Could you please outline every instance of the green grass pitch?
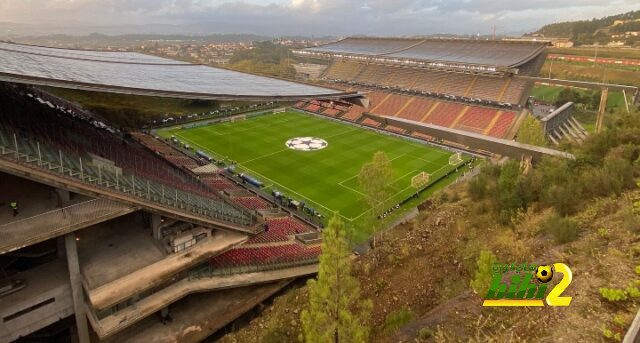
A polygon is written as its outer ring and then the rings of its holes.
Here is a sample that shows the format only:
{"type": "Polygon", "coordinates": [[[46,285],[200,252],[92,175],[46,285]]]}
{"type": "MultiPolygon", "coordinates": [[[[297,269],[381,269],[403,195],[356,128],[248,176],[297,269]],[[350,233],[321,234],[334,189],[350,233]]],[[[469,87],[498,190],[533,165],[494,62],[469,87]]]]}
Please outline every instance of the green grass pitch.
{"type": "Polygon", "coordinates": [[[196,149],[205,151],[215,158],[231,160],[238,162],[238,170],[260,179],[268,189],[276,189],[297,200],[303,201],[326,215],[337,210],[347,221],[356,222],[368,211],[356,176],[363,164],[371,160],[375,152],[384,151],[391,161],[396,179],[392,185],[395,194],[389,200],[389,205],[407,198],[416,192],[411,186],[411,178],[423,170],[436,177],[450,171],[449,159],[451,152],[397,137],[386,135],[362,128],[297,112],[286,112],[259,116],[240,121],[220,123],[194,128],[176,127],[159,131],[159,136],[166,137],[173,135],[196,149]],[[300,151],[289,149],[284,143],[291,138],[308,136],[324,139],[329,143],[325,149],[313,151],[300,151]]]}

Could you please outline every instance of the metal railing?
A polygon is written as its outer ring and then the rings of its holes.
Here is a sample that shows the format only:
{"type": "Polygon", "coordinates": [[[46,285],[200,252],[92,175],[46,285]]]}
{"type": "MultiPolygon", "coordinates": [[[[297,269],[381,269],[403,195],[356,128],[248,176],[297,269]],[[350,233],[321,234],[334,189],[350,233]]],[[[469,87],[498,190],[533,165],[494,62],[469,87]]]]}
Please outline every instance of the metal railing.
{"type": "Polygon", "coordinates": [[[53,147],[53,144],[43,144],[27,135],[18,134],[0,127],[0,157],[28,165],[33,168],[37,168],[52,174],[56,174],[75,181],[96,186],[147,202],[155,203],[199,216],[246,227],[253,225],[254,220],[250,212],[229,203],[220,198],[208,197],[151,180],[118,168],[103,167],[99,164],[92,164],[92,157],[76,153],[71,153],[62,149],[53,147]]]}
{"type": "Polygon", "coordinates": [[[134,207],[105,199],[93,199],[76,204],[42,213],[12,222],[6,224],[0,225],[0,251],[7,251],[26,244],[33,244],[50,238],[59,235],[67,233],[75,229],[79,229],[90,223],[92,224],[100,221],[101,217],[107,219],[120,213],[133,211],[134,207]]]}
{"type": "Polygon", "coordinates": [[[243,266],[215,267],[211,266],[208,262],[194,268],[190,271],[188,276],[190,280],[220,276],[225,276],[248,273],[271,271],[316,264],[318,263],[318,257],[313,258],[304,258],[295,261],[277,262],[261,264],[255,264],[243,266]]]}

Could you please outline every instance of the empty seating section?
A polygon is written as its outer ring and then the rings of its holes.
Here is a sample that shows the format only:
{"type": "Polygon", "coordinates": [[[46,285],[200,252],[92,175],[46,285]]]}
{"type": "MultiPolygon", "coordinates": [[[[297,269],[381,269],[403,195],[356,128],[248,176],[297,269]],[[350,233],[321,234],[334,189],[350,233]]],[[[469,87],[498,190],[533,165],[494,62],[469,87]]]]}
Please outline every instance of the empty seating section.
{"type": "Polygon", "coordinates": [[[358,106],[352,106],[350,110],[341,117],[350,121],[356,121],[362,114],[366,110],[364,107],[358,106]]]}
{"type": "Polygon", "coordinates": [[[364,125],[372,127],[377,127],[381,124],[371,119],[368,118],[364,120],[361,123],[364,125]]]}
{"type": "Polygon", "coordinates": [[[489,125],[496,115],[497,111],[494,109],[479,107],[470,107],[464,114],[458,123],[455,128],[467,130],[482,133],[489,125]]]}
{"type": "Polygon", "coordinates": [[[450,73],[439,71],[417,71],[417,73],[414,86],[412,88],[419,91],[428,92],[438,92],[446,80],[450,73]]]}
{"type": "Polygon", "coordinates": [[[334,117],[341,113],[341,111],[337,109],[329,108],[327,108],[322,111],[322,114],[334,117]]]}
{"type": "Polygon", "coordinates": [[[421,121],[423,117],[427,114],[437,101],[426,98],[417,97],[403,110],[396,115],[399,117],[415,121],[421,121]]]}
{"type": "Polygon", "coordinates": [[[467,96],[471,98],[488,99],[492,99],[498,101],[500,100],[500,94],[507,82],[508,78],[488,77],[483,77],[482,80],[477,80],[470,91],[467,96]]]}
{"type": "Polygon", "coordinates": [[[457,73],[449,73],[448,77],[438,92],[444,94],[459,96],[464,96],[467,89],[471,84],[474,78],[474,75],[465,74],[457,73]]]}
{"type": "Polygon", "coordinates": [[[229,268],[251,266],[265,266],[276,265],[291,266],[315,263],[321,252],[320,246],[307,247],[301,244],[293,243],[292,244],[278,245],[271,246],[238,248],[230,250],[209,260],[211,267],[220,269],[229,268]]]}
{"type": "Polygon", "coordinates": [[[224,191],[229,189],[233,189],[238,187],[232,182],[222,176],[218,175],[209,175],[205,176],[201,176],[201,180],[204,184],[217,191],[224,191]]]}
{"type": "Polygon", "coordinates": [[[366,85],[378,85],[383,83],[389,76],[389,75],[394,72],[385,66],[373,64],[370,64],[365,66],[361,73],[353,80],[357,82],[366,85]]]}
{"type": "Polygon", "coordinates": [[[139,142],[155,153],[161,156],[173,164],[179,167],[184,167],[191,170],[199,166],[195,160],[178,151],[169,145],[153,137],[143,133],[133,132],[131,135],[139,142]]]}
{"type": "MultiPolygon", "coordinates": [[[[25,158],[33,167],[75,178],[75,181],[96,184],[148,201],[189,210],[202,215],[243,225],[252,225],[252,215],[226,202],[213,191],[190,175],[173,166],[135,142],[125,140],[108,131],[94,127],[84,120],[71,117],[57,108],[44,105],[34,99],[22,95],[20,89],[7,86],[0,93],[0,143],[7,149],[18,150],[20,158],[25,158]],[[111,167],[98,167],[93,161],[101,158],[108,160],[100,163],[112,163],[123,171],[111,167]],[[38,159],[45,163],[37,163],[38,159]]],[[[16,154],[4,155],[10,157],[16,154]]]]}
{"type": "Polygon", "coordinates": [[[512,103],[516,104],[520,102],[522,98],[528,82],[524,80],[520,79],[512,79],[509,86],[502,97],[501,101],[508,103],[512,103]]]}
{"type": "MultiPolygon", "coordinates": [[[[440,126],[454,128],[487,135],[499,138],[503,138],[515,117],[515,112],[506,112],[493,108],[467,105],[453,102],[443,101],[427,97],[404,95],[379,91],[367,93],[371,103],[368,109],[353,104],[350,108],[334,105],[345,112],[340,118],[346,120],[355,122],[361,117],[362,113],[367,112],[377,115],[396,116],[400,118],[427,123],[440,126]],[[463,113],[466,107],[470,108],[463,113]],[[456,119],[461,116],[457,122],[456,119]]],[[[319,104],[317,113],[334,117],[339,111],[337,109],[325,108],[330,103],[314,101],[311,104],[319,104]]],[[[360,123],[371,127],[380,127],[379,122],[367,118],[360,123]]],[[[402,134],[405,130],[388,125],[385,130],[402,134]]],[[[308,110],[308,103],[294,105],[296,107],[308,110]]]]}
{"type": "Polygon", "coordinates": [[[435,110],[423,121],[430,124],[446,127],[449,127],[464,108],[465,106],[460,104],[448,102],[441,102],[435,110]]]}
{"type": "Polygon", "coordinates": [[[281,242],[292,240],[294,235],[304,233],[312,232],[311,229],[300,222],[290,217],[280,217],[280,218],[267,219],[266,224],[265,231],[251,238],[246,244],[259,244],[281,242]]]}
{"type": "Polygon", "coordinates": [[[390,96],[384,98],[372,111],[372,113],[391,116],[395,116],[411,99],[411,97],[400,95],[395,94],[391,94],[390,96]]]}
{"type": "Polygon", "coordinates": [[[321,108],[320,106],[312,103],[306,107],[306,111],[307,110],[311,112],[318,112],[321,108]]]}
{"type": "Polygon", "coordinates": [[[516,113],[512,112],[502,112],[497,120],[487,134],[490,136],[498,138],[504,138],[516,117],[516,113]]]}
{"type": "Polygon", "coordinates": [[[396,133],[402,134],[406,131],[404,129],[392,126],[389,125],[384,128],[387,132],[388,131],[396,133]]]}
{"type": "Polygon", "coordinates": [[[397,68],[384,80],[382,82],[383,85],[391,87],[396,86],[405,89],[411,89],[414,84],[418,74],[420,74],[418,70],[410,68],[397,68]]]}
{"type": "Polygon", "coordinates": [[[354,79],[361,71],[363,69],[364,65],[357,63],[350,62],[344,61],[336,61],[329,67],[325,73],[324,78],[331,80],[341,80],[346,81],[354,79]]]}
{"type": "Polygon", "coordinates": [[[266,201],[259,197],[255,196],[251,196],[249,197],[241,197],[233,198],[233,201],[243,206],[248,209],[252,210],[267,209],[271,207],[271,205],[266,201]]]}
{"type": "Polygon", "coordinates": [[[400,89],[435,93],[514,104],[519,104],[527,81],[506,77],[483,75],[478,75],[408,67],[371,64],[362,64],[357,62],[341,61],[336,61],[328,69],[325,79],[332,81],[347,82],[368,86],[392,87],[400,89]],[[509,79],[515,82],[507,85],[509,79]],[[504,89],[507,96],[501,96],[504,89]],[[505,91],[504,85],[508,86],[505,91]]]}

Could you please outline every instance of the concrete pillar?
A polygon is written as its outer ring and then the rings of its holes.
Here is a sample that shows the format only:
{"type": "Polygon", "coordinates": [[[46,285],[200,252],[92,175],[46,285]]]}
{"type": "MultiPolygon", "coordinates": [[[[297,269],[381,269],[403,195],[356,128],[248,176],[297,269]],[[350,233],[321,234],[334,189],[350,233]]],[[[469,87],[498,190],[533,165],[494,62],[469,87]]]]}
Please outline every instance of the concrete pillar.
{"type": "Polygon", "coordinates": [[[82,283],[82,278],[80,272],[79,262],[77,250],[76,237],[74,233],[70,233],[65,236],[65,243],[68,268],[74,308],[77,332],[80,343],[90,343],[87,320],[85,310],[82,283]]]}
{"type": "Polygon", "coordinates": [[[67,206],[70,202],[70,193],[68,190],[60,189],[55,189],[56,192],[58,200],[58,207],[63,207],[67,206]]]}
{"type": "Polygon", "coordinates": [[[157,240],[161,240],[161,236],[160,227],[162,221],[161,220],[161,216],[157,214],[151,214],[150,217],[150,223],[152,231],[152,236],[157,240]]]}
{"type": "Polygon", "coordinates": [[[66,256],[65,237],[63,236],[59,236],[56,238],[57,250],[57,256],[60,258],[65,258],[66,256]]]}

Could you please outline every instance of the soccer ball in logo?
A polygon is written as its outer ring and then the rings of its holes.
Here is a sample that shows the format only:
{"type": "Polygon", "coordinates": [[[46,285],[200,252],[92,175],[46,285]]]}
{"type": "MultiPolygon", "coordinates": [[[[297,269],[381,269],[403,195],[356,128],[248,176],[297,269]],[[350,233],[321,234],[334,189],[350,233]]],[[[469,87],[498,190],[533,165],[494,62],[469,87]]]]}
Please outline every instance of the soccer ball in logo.
{"type": "Polygon", "coordinates": [[[553,273],[551,266],[547,265],[541,265],[536,268],[535,275],[538,280],[543,283],[547,283],[548,282],[552,279],[553,273]]]}

